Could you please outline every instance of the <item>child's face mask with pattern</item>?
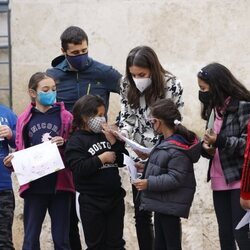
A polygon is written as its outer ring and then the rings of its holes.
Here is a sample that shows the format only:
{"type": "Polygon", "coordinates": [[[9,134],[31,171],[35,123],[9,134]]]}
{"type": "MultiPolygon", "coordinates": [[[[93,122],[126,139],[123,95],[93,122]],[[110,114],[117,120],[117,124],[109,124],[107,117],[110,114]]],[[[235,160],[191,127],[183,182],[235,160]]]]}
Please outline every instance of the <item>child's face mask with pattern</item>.
{"type": "Polygon", "coordinates": [[[88,126],[90,130],[94,132],[95,133],[101,133],[103,129],[102,124],[106,123],[106,118],[103,116],[96,116],[91,118],[90,118],[87,123],[88,126]]]}

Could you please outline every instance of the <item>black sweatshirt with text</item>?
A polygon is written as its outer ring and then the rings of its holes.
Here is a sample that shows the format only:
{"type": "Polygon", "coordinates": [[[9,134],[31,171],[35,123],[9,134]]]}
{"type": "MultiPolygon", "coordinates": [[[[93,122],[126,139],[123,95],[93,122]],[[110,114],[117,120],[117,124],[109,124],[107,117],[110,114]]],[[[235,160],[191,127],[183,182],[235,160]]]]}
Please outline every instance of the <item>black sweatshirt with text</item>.
{"type": "Polygon", "coordinates": [[[67,164],[70,168],[72,170],[76,189],[79,193],[90,196],[101,197],[107,197],[124,195],[124,191],[121,187],[121,179],[119,175],[118,167],[123,167],[123,153],[127,153],[124,143],[117,140],[115,144],[111,145],[103,133],[95,133],[82,130],[79,130],[74,132],[68,141],[66,146],[65,157],[67,164]],[[114,163],[102,164],[101,160],[97,157],[106,151],[114,151],[116,154],[116,159],[114,163]]]}

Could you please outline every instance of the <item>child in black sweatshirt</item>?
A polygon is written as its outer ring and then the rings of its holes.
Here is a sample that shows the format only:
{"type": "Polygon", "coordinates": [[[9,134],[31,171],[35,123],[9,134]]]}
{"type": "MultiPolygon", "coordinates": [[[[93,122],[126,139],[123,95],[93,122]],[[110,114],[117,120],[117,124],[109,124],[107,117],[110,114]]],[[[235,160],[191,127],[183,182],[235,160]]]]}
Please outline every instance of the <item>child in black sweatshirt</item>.
{"type": "Polygon", "coordinates": [[[125,213],[124,202],[125,192],[121,185],[118,167],[123,167],[123,153],[127,153],[124,143],[118,140],[110,131],[105,118],[105,105],[103,100],[99,96],[86,95],[78,100],[75,104],[73,110],[73,128],[74,132],[67,143],[65,155],[67,163],[72,170],[76,189],[79,193],[80,214],[86,243],[89,249],[96,249],[105,250],[112,249],[123,250],[125,243],[123,239],[124,211],[125,213]]]}

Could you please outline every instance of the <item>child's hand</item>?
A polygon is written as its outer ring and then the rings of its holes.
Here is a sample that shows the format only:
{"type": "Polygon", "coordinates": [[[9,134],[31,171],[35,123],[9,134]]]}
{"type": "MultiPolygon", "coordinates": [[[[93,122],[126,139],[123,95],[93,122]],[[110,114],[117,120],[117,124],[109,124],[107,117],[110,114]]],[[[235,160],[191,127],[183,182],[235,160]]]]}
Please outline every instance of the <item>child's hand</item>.
{"type": "Polygon", "coordinates": [[[212,147],[206,143],[204,141],[202,144],[202,147],[206,152],[208,154],[211,156],[214,156],[216,149],[213,147],[212,147]]]}
{"type": "Polygon", "coordinates": [[[204,137],[204,142],[209,145],[212,145],[216,142],[217,136],[216,132],[215,134],[214,131],[211,129],[207,129],[205,134],[204,137]]]}
{"type": "Polygon", "coordinates": [[[9,139],[7,140],[11,139],[13,134],[11,129],[6,125],[0,125],[0,137],[5,138],[9,139]]]}
{"type": "Polygon", "coordinates": [[[115,144],[116,140],[116,138],[110,127],[107,123],[103,124],[102,125],[103,129],[102,131],[104,134],[106,138],[111,144],[111,145],[115,144]]]}
{"type": "Polygon", "coordinates": [[[240,203],[242,207],[242,208],[248,210],[246,209],[250,209],[250,200],[246,200],[242,198],[240,198],[240,203]]]}
{"type": "Polygon", "coordinates": [[[136,162],[135,165],[136,168],[138,173],[143,173],[145,165],[146,164],[144,164],[140,162],[136,162]]]}
{"type": "Polygon", "coordinates": [[[148,185],[148,180],[146,179],[136,179],[133,183],[133,184],[136,188],[138,191],[146,190],[148,185]]]}
{"type": "Polygon", "coordinates": [[[11,154],[10,154],[8,155],[3,159],[3,163],[7,168],[11,168],[12,166],[11,160],[15,157],[11,154]]]}
{"type": "Polygon", "coordinates": [[[138,156],[139,158],[143,160],[147,159],[149,155],[138,150],[134,150],[134,151],[138,156]]]}
{"type": "Polygon", "coordinates": [[[56,136],[52,138],[51,141],[52,143],[56,143],[57,146],[63,146],[64,142],[64,139],[60,136],[56,136]]]}
{"type": "Polygon", "coordinates": [[[103,164],[108,163],[114,163],[116,159],[116,155],[115,152],[111,151],[106,151],[108,152],[105,152],[101,154],[98,156],[101,161],[103,164]]]}

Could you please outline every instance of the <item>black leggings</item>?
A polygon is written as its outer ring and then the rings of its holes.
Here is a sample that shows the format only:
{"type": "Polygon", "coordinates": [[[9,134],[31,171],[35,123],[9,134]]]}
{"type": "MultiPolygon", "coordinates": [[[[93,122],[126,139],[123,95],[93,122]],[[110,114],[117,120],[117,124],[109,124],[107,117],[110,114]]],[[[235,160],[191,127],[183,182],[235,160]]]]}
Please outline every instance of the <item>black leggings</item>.
{"type": "Polygon", "coordinates": [[[181,229],[181,222],[180,218],[175,216],[163,214],[155,212],[154,218],[155,232],[155,250],[180,250],[182,249],[181,244],[182,239],[181,234],[182,236],[181,229]]]}
{"type": "Polygon", "coordinates": [[[236,250],[236,245],[235,241],[236,241],[240,250],[250,250],[250,240],[248,237],[249,228],[248,224],[239,230],[235,230],[235,228],[246,212],[241,208],[240,203],[240,189],[233,189],[235,190],[217,191],[213,191],[213,199],[215,211],[219,228],[219,235],[221,250],[236,250]]]}
{"type": "Polygon", "coordinates": [[[135,222],[137,237],[139,248],[141,250],[153,250],[154,248],[154,235],[152,219],[152,212],[141,210],[139,210],[139,207],[140,203],[138,197],[137,198],[138,193],[137,189],[132,184],[133,197],[135,213],[135,222]]]}

